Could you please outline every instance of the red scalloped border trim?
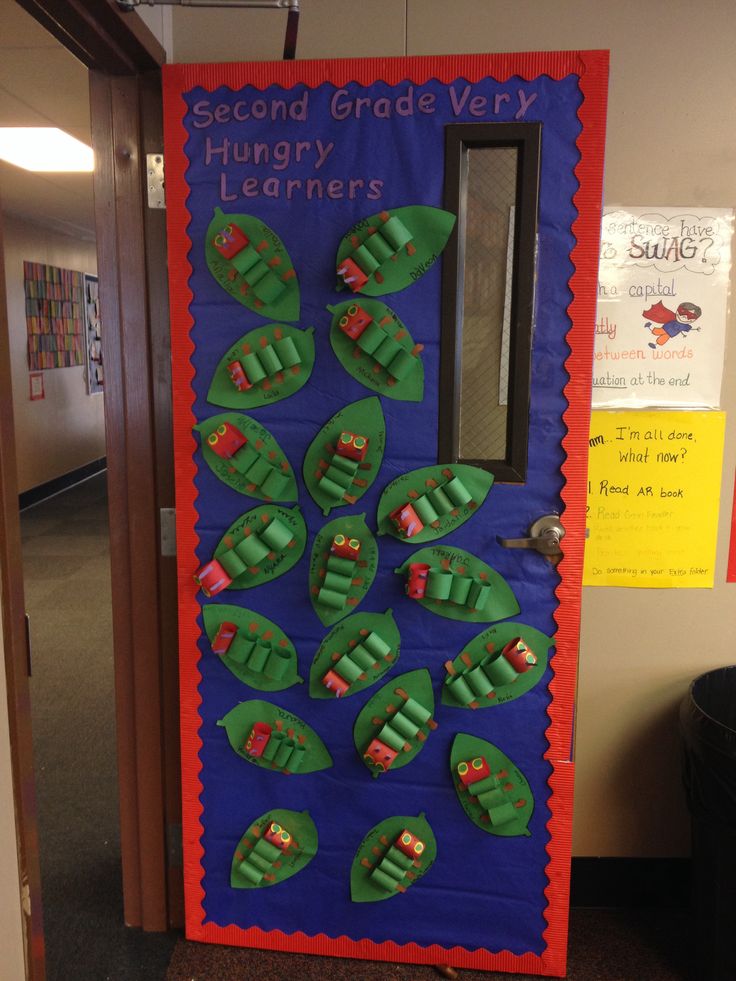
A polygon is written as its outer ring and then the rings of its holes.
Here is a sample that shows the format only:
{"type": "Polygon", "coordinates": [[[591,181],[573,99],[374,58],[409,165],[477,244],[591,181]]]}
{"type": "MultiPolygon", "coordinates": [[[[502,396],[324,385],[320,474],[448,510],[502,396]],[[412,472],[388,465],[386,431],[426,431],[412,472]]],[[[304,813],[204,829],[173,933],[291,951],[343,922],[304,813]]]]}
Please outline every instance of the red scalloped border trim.
{"type": "Polygon", "coordinates": [[[323,955],[429,964],[450,963],[455,967],[560,976],[566,972],[574,767],[571,752],[580,614],[593,347],[603,178],[608,52],[603,51],[504,54],[165,66],[163,70],[172,356],[177,525],[184,877],[187,936],[190,940],[323,955]],[[191,626],[199,612],[194,584],[187,570],[195,568],[196,532],[193,393],[192,329],[188,224],[184,114],[183,92],[197,86],[207,89],[280,86],[388,82],[421,84],[431,78],[448,83],[460,78],[473,82],[489,75],[501,82],[515,75],[530,80],[544,74],[558,80],[570,74],[578,75],[583,100],[578,113],[582,128],[576,144],[581,156],[575,172],[580,187],[572,199],[579,213],[572,227],[576,242],[570,255],[574,269],[569,284],[573,297],[568,309],[572,324],[566,338],[571,351],[565,365],[570,379],[563,390],[566,400],[562,498],[568,539],[559,573],[556,647],[550,693],[547,761],[551,764],[548,832],[545,948],[542,955],[407,944],[294,933],[204,923],[204,909],[201,783],[198,648],[191,626]]]}

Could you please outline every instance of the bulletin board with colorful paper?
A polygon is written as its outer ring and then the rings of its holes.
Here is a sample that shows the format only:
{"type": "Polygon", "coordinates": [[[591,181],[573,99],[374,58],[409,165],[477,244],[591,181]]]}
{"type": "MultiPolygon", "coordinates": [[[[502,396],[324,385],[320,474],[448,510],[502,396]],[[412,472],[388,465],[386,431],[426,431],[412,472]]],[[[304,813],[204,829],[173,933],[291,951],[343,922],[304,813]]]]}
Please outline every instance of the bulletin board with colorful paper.
{"type": "Polygon", "coordinates": [[[184,843],[187,936],[202,941],[346,956],[540,973],[564,973],[573,767],[570,756],[586,477],[577,464],[587,444],[593,337],[607,62],[603,52],[175,67],[165,69],[166,148],[177,498],[184,843]],[[526,482],[502,486],[486,470],[438,459],[440,350],[441,256],[457,225],[443,198],[445,126],[478,120],[543,122],[537,296],[526,482]],[[565,510],[570,546],[557,569],[536,553],[506,551],[495,538],[521,533],[538,514],[565,510]]]}
{"type": "Polygon", "coordinates": [[[83,365],[85,360],[84,314],[84,277],[82,273],[36,262],[24,261],[24,282],[28,344],[28,362],[30,370],[47,369],[83,365]]]}

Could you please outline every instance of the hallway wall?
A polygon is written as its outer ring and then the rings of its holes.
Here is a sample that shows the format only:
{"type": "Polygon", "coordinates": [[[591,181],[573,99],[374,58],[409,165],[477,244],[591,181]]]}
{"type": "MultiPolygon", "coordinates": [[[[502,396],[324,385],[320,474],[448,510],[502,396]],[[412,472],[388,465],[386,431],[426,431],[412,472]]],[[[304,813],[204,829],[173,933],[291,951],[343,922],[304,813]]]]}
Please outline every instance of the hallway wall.
{"type": "Polygon", "coordinates": [[[19,493],[71,471],[105,455],[103,395],[87,396],[84,367],[79,366],[44,371],[45,399],[36,401],[29,400],[29,388],[23,271],[24,259],[89,273],[97,272],[95,243],[74,238],[9,215],[3,215],[3,224],[14,409],[19,493]]]}

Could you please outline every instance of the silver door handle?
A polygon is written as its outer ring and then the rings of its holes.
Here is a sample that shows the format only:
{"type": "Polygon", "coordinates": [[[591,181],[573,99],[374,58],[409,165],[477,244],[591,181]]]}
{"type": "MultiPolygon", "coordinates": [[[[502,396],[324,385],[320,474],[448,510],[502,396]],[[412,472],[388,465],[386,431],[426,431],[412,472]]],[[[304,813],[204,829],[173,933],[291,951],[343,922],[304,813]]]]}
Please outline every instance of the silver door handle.
{"type": "Polygon", "coordinates": [[[521,538],[504,538],[497,535],[497,541],[502,547],[511,548],[533,549],[546,556],[557,556],[562,554],[561,541],[565,534],[565,530],[561,523],[558,515],[547,515],[536,520],[529,529],[529,537],[521,538]]]}

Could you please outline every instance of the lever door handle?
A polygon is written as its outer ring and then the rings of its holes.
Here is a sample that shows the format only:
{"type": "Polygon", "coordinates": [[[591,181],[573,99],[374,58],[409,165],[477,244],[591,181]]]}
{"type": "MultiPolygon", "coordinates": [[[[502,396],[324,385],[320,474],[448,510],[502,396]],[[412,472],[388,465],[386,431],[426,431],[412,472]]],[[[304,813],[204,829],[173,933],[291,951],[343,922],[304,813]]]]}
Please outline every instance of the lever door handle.
{"type": "Polygon", "coordinates": [[[497,541],[502,547],[511,548],[532,549],[546,556],[560,556],[562,552],[560,543],[565,534],[565,530],[561,523],[558,515],[547,515],[536,520],[529,529],[529,536],[522,538],[504,538],[497,535],[497,541]]]}

